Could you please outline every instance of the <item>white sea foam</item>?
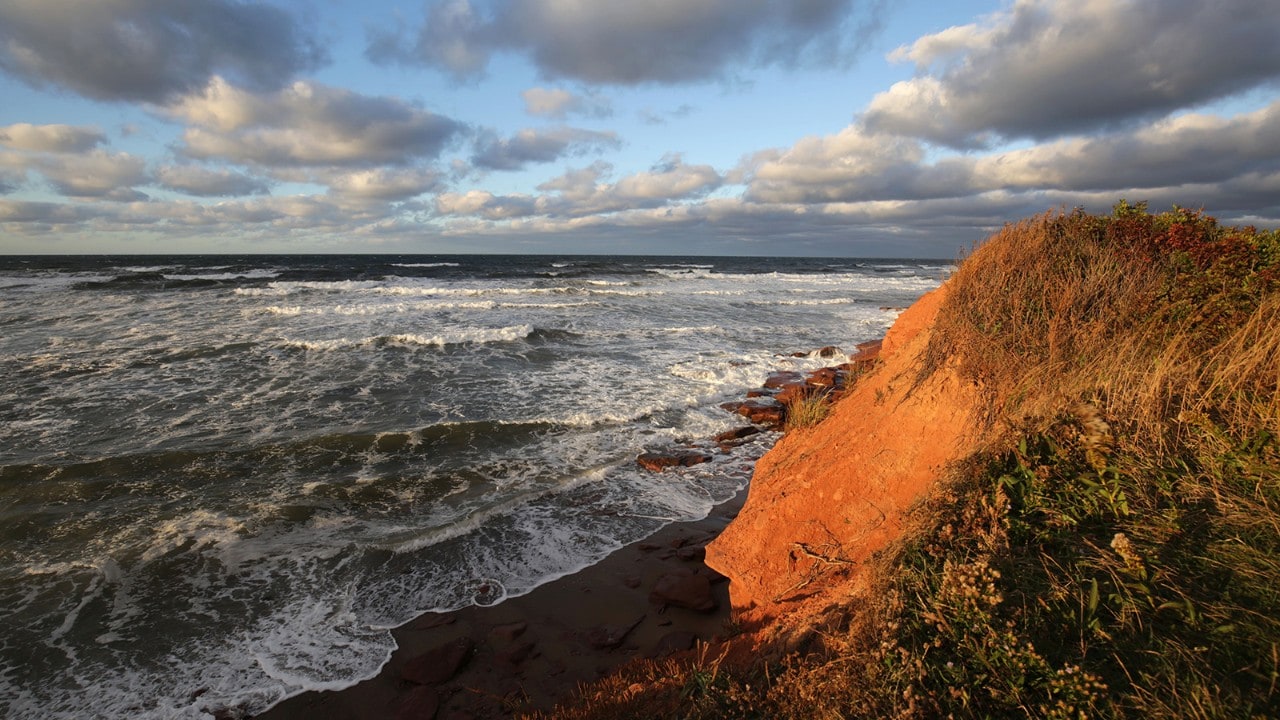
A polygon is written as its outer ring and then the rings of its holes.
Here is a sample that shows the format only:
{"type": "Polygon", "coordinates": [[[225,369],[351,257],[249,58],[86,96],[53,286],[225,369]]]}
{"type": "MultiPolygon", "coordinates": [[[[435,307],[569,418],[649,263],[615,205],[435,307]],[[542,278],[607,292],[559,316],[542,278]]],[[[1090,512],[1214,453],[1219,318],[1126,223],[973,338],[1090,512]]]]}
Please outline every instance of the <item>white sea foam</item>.
{"type": "Polygon", "coordinates": [[[450,262],[437,262],[433,263],[393,263],[392,265],[397,267],[414,268],[426,268],[449,267],[459,267],[460,263],[450,262]]]}
{"type": "Polygon", "coordinates": [[[526,338],[534,331],[530,324],[496,328],[474,328],[439,334],[405,333],[358,338],[310,339],[284,339],[283,344],[287,347],[315,351],[334,351],[351,348],[389,346],[429,346],[442,347],[450,345],[510,342],[526,338]]]}

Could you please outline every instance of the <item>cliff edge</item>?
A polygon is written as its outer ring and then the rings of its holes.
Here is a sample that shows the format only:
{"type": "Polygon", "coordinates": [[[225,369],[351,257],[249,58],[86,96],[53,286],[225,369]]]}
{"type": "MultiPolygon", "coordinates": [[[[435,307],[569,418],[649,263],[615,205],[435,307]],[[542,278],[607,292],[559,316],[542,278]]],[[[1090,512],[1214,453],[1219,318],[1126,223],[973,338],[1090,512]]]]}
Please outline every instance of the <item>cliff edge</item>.
{"type": "Polygon", "coordinates": [[[792,603],[817,597],[835,601],[859,588],[857,566],[900,535],[907,510],[927,493],[949,463],[971,454],[979,440],[977,387],[947,365],[918,381],[931,330],[949,289],[945,283],[905,310],[884,338],[878,367],[862,377],[825,420],[813,428],[789,432],[757,464],[744,509],[730,525],[707,549],[706,563],[730,579],[730,598],[735,608],[764,618],[780,616],[792,603]]]}

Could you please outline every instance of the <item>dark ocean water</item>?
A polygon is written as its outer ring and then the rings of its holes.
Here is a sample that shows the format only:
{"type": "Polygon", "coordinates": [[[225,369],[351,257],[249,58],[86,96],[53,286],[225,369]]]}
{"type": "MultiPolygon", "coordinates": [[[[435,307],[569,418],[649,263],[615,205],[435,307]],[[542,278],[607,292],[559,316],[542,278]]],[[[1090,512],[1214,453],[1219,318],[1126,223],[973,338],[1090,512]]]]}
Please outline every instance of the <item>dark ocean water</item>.
{"type": "Polygon", "coordinates": [[[769,436],[703,466],[655,475],[636,468],[635,455],[687,441],[701,442],[739,423],[716,406],[759,384],[774,368],[809,369],[834,361],[787,355],[832,344],[846,348],[883,334],[901,308],[939,283],[949,266],[929,261],[633,257],[150,256],[70,258],[0,257],[0,716],[29,718],[186,718],[228,705],[257,711],[302,690],[344,687],[375,673],[394,647],[388,629],[426,611],[497,602],[585,566],[672,521],[698,518],[743,487],[769,436]]]}

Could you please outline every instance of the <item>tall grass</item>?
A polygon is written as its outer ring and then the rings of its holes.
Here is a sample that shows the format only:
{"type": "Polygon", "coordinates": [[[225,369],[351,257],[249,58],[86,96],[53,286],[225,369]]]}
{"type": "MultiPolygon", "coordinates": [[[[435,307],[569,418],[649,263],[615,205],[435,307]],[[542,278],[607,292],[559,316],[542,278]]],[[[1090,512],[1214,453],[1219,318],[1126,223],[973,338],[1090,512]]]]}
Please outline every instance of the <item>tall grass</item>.
{"type": "MultiPolygon", "coordinates": [[[[948,358],[985,390],[986,418],[998,442],[963,461],[917,512],[899,544],[868,569],[870,589],[853,603],[833,608],[805,654],[755,656],[739,664],[668,663],[666,685],[653,682],[651,717],[719,717],[804,718],[871,717],[1219,718],[1280,717],[1280,233],[1219,226],[1212,218],[1180,208],[1159,215],[1121,201],[1110,216],[1055,212],[1007,226],[960,264],[919,373],[937,372],[948,358]],[[694,694],[674,695],[675,687],[696,687],[694,694]]],[[[589,701],[566,712],[572,717],[603,717],[589,701]]],[[[630,699],[644,716],[645,692],[630,699]]]]}

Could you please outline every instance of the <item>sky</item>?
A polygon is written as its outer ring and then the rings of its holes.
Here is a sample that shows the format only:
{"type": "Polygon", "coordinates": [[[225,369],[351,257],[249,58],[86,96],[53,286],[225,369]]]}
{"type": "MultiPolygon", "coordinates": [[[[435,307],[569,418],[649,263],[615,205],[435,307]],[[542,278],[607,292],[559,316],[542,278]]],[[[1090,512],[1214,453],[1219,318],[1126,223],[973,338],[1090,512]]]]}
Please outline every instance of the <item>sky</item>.
{"type": "Polygon", "coordinates": [[[1004,224],[1035,214],[1078,207],[1104,213],[1119,200],[1201,208],[1231,225],[1280,227],[1280,12],[1271,0],[300,0],[0,0],[0,253],[576,253],[955,258],[1004,224]]]}

